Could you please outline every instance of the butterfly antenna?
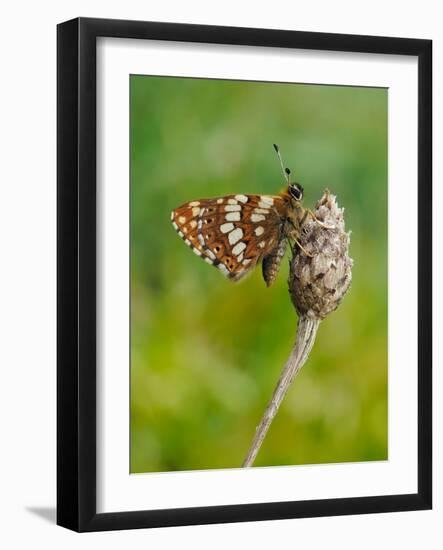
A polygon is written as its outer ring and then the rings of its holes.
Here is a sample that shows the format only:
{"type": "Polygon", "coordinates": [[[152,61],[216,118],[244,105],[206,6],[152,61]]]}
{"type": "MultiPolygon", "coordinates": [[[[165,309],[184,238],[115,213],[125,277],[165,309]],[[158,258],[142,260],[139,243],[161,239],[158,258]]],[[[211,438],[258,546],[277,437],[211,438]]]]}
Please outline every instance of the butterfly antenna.
{"type": "Polygon", "coordinates": [[[274,144],[273,145],[273,146],[278,156],[281,166],[282,171],[287,184],[289,184],[289,179],[290,173],[291,173],[289,169],[284,167],[283,161],[282,158],[278,145],[274,144]]]}

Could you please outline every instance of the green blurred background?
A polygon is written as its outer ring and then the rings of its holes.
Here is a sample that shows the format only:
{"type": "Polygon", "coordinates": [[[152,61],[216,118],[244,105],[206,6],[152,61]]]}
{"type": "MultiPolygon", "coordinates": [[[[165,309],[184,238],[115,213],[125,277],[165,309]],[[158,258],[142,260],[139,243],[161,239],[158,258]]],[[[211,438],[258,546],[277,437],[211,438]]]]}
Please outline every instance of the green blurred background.
{"type": "Polygon", "coordinates": [[[340,206],[344,206],[347,229],[352,230],[353,284],[341,306],[321,324],[312,354],[288,393],[258,455],[255,466],[387,460],[387,89],[135,76],[131,80],[131,472],[142,472],[240,467],[294,340],[297,319],[287,292],[288,263],[286,259],[274,287],[266,289],[259,268],[248,279],[235,285],[192,253],[171,227],[170,210],[186,201],[232,193],[276,193],[285,186],[272,143],[278,143],[295,179],[305,186],[305,205],[313,208],[326,186],[336,195],[340,206]]]}

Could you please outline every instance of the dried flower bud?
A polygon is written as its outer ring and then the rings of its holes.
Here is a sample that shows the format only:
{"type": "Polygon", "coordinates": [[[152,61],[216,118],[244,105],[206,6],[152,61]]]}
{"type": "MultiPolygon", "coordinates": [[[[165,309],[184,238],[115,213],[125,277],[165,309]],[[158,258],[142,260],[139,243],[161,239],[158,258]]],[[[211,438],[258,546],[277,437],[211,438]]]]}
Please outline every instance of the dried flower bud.
{"type": "MultiPolygon", "coordinates": [[[[292,301],[299,315],[296,341],[281,374],[271,399],[255,432],[253,440],[242,467],[251,467],[269,428],[291,383],[307,360],[315,340],[318,328],[322,319],[337,308],[349,288],[352,277],[351,270],[353,263],[348,254],[350,234],[345,232],[343,209],[338,208],[335,197],[326,190],[316,207],[315,214],[317,220],[328,227],[323,227],[311,217],[306,221],[299,239],[304,251],[295,246],[295,252],[290,263],[290,271],[288,283],[292,301]]],[[[264,273],[273,274],[268,264],[264,266],[264,273]]]]}
{"type": "Polygon", "coordinates": [[[352,277],[351,270],[353,262],[349,255],[350,233],[346,233],[343,215],[343,209],[339,209],[336,202],[336,197],[326,190],[317,204],[315,212],[316,218],[332,229],[321,227],[314,219],[310,218],[305,223],[299,240],[303,247],[312,257],[308,256],[295,246],[296,253],[290,262],[290,272],[288,282],[291,299],[299,315],[311,319],[323,319],[330,313],[336,309],[349,288],[352,277]]]}

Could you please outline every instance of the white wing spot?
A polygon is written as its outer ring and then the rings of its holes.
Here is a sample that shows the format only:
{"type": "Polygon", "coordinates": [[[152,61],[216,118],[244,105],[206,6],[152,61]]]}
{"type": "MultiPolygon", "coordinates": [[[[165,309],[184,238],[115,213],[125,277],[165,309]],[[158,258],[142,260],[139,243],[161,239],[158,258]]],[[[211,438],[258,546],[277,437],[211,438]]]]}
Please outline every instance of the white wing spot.
{"type": "Polygon", "coordinates": [[[194,253],[198,256],[201,256],[201,252],[196,248],[193,247],[192,249],[194,253]]]}
{"type": "Polygon", "coordinates": [[[257,236],[259,236],[263,234],[264,232],[264,228],[262,226],[258,226],[255,230],[256,237],[257,236]]]}
{"type": "Polygon", "coordinates": [[[232,252],[236,257],[246,249],[246,244],[243,242],[238,242],[240,243],[236,244],[232,250],[232,252]]]}
{"type": "Polygon", "coordinates": [[[224,209],[226,213],[227,212],[232,212],[241,211],[241,206],[237,204],[229,204],[231,205],[226,205],[224,209]]]}
{"type": "Polygon", "coordinates": [[[181,231],[178,231],[178,234],[182,239],[184,235],[181,231]]]}
{"type": "Polygon", "coordinates": [[[255,223],[258,222],[263,221],[265,220],[265,216],[261,214],[252,214],[250,220],[255,223]]]}
{"type": "Polygon", "coordinates": [[[255,213],[260,214],[269,214],[269,209],[265,208],[255,208],[254,211],[255,213]]]}
{"type": "Polygon", "coordinates": [[[263,248],[265,247],[265,241],[261,241],[258,245],[258,247],[263,248]]]}
{"type": "Polygon", "coordinates": [[[247,203],[248,201],[248,197],[244,195],[240,194],[238,195],[236,195],[235,198],[236,200],[243,203],[247,203]]]}
{"type": "Polygon", "coordinates": [[[172,222],[172,224],[175,230],[178,230],[178,225],[174,222],[172,222]]]}
{"type": "Polygon", "coordinates": [[[235,229],[229,233],[228,238],[230,244],[233,245],[235,244],[242,239],[243,235],[243,231],[241,228],[237,228],[235,229]]]}
{"type": "Polygon", "coordinates": [[[204,252],[205,252],[207,256],[213,260],[216,260],[216,257],[214,253],[209,248],[205,248],[204,252]]]}
{"type": "Polygon", "coordinates": [[[234,229],[234,224],[230,223],[224,223],[226,224],[222,224],[220,227],[221,232],[225,234],[226,233],[228,233],[234,229]]]}
{"type": "Polygon", "coordinates": [[[238,263],[239,262],[242,262],[244,255],[242,252],[237,258],[238,263]]]}
{"type": "Polygon", "coordinates": [[[266,203],[271,206],[274,204],[274,200],[273,197],[264,195],[266,196],[261,196],[260,198],[263,203],[266,203]]]}
{"type": "Polygon", "coordinates": [[[198,239],[200,243],[203,246],[201,247],[205,247],[205,242],[202,234],[200,232],[198,235],[198,239]]]}
{"type": "Polygon", "coordinates": [[[190,208],[191,207],[195,207],[200,205],[200,202],[198,201],[193,201],[189,203],[190,208]]]}
{"type": "Polygon", "coordinates": [[[228,199],[227,203],[233,205],[237,205],[238,203],[236,199],[235,199],[229,198],[231,199],[228,199]]]}
{"type": "Polygon", "coordinates": [[[192,247],[192,243],[187,239],[184,240],[185,244],[186,244],[191,247],[192,247]]]}
{"type": "Polygon", "coordinates": [[[225,215],[225,219],[228,221],[240,221],[240,212],[230,212],[225,215]]]}
{"type": "Polygon", "coordinates": [[[171,211],[171,214],[170,219],[173,220],[174,218],[174,211],[171,211]]]}
{"type": "Polygon", "coordinates": [[[250,264],[251,263],[251,259],[245,259],[242,261],[242,265],[246,266],[250,264]]]}
{"type": "Polygon", "coordinates": [[[271,205],[265,202],[261,201],[260,200],[259,205],[258,203],[259,208],[266,209],[270,209],[271,205]]]}
{"type": "Polygon", "coordinates": [[[221,263],[217,266],[220,271],[227,276],[229,276],[229,271],[223,263],[221,263]]]}
{"type": "Polygon", "coordinates": [[[217,198],[217,204],[221,204],[225,201],[224,200],[223,198],[219,198],[218,200],[217,198]]]}
{"type": "Polygon", "coordinates": [[[180,224],[184,224],[186,222],[186,218],[184,216],[180,216],[178,219],[178,220],[180,224]]]}
{"type": "Polygon", "coordinates": [[[193,228],[197,227],[197,222],[194,220],[193,219],[190,223],[190,227],[193,228]]]}
{"type": "Polygon", "coordinates": [[[201,210],[200,209],[199,207],[193,207],[192,210],[192,215],[195,217],[199,215],[201,210]]]}
{"type": "Polygon", "coordinates": [[[204,260],[211,265],[213,264],[213,259],[212,261],[209,257],[205,257],[204,260]]]}

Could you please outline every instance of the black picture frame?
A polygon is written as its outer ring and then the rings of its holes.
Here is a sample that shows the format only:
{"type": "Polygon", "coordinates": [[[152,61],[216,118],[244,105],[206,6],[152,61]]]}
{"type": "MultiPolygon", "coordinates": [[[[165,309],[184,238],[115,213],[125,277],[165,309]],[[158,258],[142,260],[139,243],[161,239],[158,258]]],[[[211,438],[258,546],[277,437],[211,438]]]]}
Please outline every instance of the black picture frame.
{"type": "Polygon", "coordinates": [[[79,18],[57,25],[57,58],[57,173],[58,189],[57,212],[57,317],[57,524],[76,531],[91,531],[278,519],[430,509],[432,505],[432,239],[432,148],[432,44],[431,40],[350,35],[152,22],[79,18]],[[96,253],[96,41],[98,37],[130,38],[216,44],[241,45],[416,56],[418,60],[418,355],[418,491],[414,494],[234,505],[112,513],[96,513],[96,320],[96,253]]]}

